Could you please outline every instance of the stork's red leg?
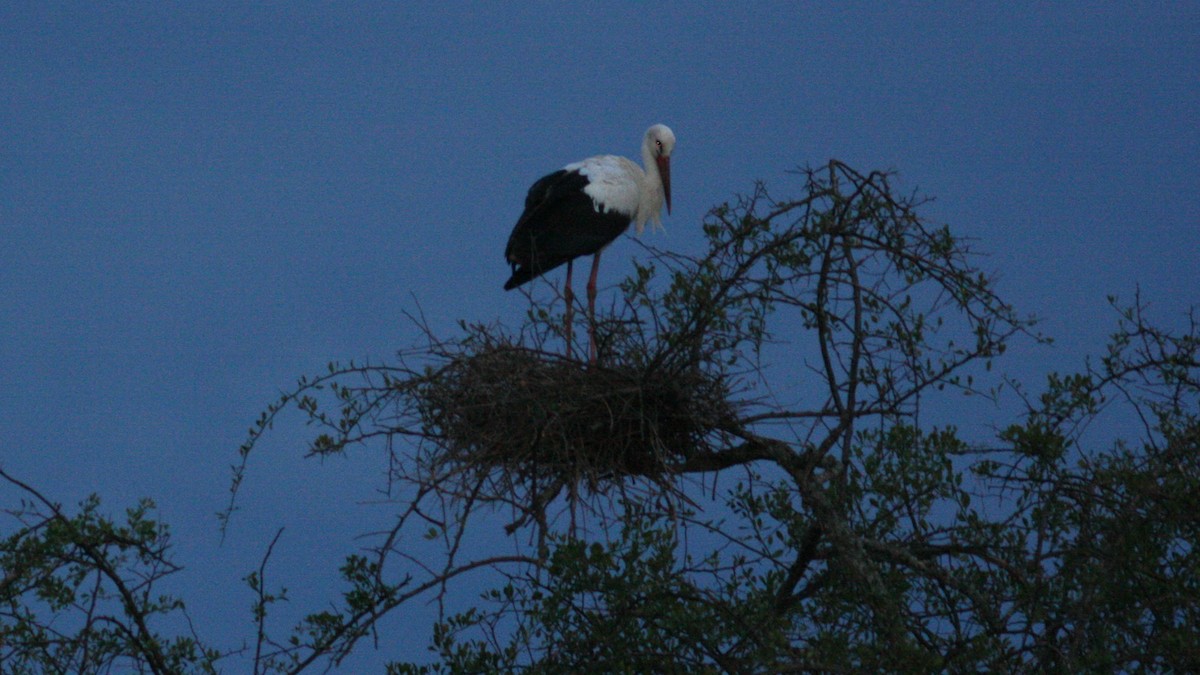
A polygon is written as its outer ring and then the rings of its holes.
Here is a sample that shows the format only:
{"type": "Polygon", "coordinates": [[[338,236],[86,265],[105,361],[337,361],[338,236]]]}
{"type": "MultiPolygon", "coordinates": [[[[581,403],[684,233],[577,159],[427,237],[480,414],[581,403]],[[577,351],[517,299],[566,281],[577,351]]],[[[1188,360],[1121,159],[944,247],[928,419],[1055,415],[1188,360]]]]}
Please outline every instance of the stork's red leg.
{"type": "Polygon", "coordinates": [[[574,294],[572,288],[572,282],[573,260],[567,262],[567,269],[563,296],[566,304],[564,320],[564,336],[566,347],[566,355],[568,359],[572,357],[572,352],[573,332],[572,327],[574,294]]]}
{"type": "Polygon", "coordinates": [[[595,327],[594,309],[597,292],[596,288],[600,255],[598,250],[594,257],[589,281],[587,286],[588,308],[589,359],[589,364],[594,364],[596,360],[595,327]]]}

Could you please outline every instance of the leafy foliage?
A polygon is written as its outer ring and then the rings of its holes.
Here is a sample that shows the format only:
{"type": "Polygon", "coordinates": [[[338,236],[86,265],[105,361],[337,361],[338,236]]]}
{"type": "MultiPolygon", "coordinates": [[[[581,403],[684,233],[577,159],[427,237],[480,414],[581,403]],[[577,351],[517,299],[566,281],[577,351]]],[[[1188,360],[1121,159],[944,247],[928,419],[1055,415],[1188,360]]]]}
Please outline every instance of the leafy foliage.
{"type": "Polygon", "coordinates": [[[154,504],[145,500],[127,510],[122,523],[99,513],[100,501],[95,495],[80,503],[78,512],[71,516],[32,488],[0,470],[0,478],[26,495],[19,508],[6,513],[20,525],[0,543],[0,660],[6,673],[76,672],[83,673],[139,671],[157,673],[213,672],[217,654],[203,649],[193,635],[166,637],[154,626],[184,612],[183,601],[154,591],[159,581],[180,569],[169,558],[169,529],[152,518],[154,504]]]}

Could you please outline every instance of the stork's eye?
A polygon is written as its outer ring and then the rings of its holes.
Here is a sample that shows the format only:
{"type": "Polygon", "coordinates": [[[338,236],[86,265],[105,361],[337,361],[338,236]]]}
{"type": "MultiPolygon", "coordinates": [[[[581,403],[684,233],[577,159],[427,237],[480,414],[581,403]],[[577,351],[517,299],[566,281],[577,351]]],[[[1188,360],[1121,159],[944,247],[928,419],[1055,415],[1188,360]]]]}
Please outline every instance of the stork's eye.
{"type": "Polygon", "coordinates": [[[663,149],[662,143],[660,139],[655,141],[657,147],[658,153],[661,154],[663,149]]]}

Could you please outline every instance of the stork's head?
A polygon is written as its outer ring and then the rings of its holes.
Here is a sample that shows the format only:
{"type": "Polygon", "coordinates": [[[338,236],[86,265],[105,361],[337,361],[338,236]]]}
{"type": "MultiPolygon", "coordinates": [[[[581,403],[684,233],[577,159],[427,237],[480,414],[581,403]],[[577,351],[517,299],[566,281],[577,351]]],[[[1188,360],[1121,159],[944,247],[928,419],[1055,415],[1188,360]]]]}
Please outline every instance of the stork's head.
{"type": "Polygon", "coordinates": [[[670,158],[676,143],[675,136],[670,128],[662,124],[654,124],[646,132],[643,144],[643,151],[648,166],[651,159],[657,167],[661,182],[668,213],[671,211],[670,165],[670,158]]]}

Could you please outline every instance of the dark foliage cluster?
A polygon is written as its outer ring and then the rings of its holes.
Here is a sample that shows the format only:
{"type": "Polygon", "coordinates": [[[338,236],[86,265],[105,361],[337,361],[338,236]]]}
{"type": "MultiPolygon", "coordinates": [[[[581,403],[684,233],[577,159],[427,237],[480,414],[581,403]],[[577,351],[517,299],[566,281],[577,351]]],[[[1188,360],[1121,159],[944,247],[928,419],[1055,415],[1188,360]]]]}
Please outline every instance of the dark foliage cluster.
{"type": "Polygon", "coordinates": [[[0,670],[6,674],[144,672],[163,674],[187,672],[215,673],[219,652],[204,649],[197,637],[189,632],[174,635],[170,627],[186,617],[183,601],[157,590],[164,579],[182,569],[171,560],[169,528],[153,518],[154,504],[146,499],[126,511],[124,520],[116,521],[100,512],[100,500],[92,495],[72,515],[33,488],[0,469],[0,483],[19,490],[23,497],[19,507],[5,512],[18,525],[0,543],[0,670]]]}

